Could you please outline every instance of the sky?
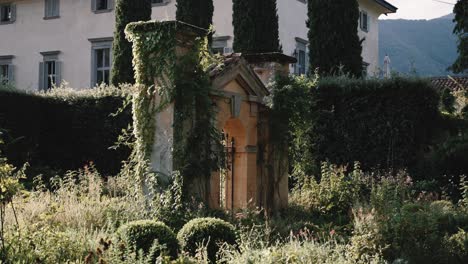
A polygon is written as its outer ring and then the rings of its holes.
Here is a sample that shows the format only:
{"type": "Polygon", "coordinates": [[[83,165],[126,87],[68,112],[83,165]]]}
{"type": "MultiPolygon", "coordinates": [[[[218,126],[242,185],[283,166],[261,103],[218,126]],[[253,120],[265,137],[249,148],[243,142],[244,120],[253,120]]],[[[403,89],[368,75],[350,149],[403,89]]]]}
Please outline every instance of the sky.
{"type": "Polygon", "coordinates": [[[392,0],[385,0],[398,8],[397,14],[390,14],[387,16],[384,15],[379,18],[381,19],[431,19],[440,17],[448,14],[453,12],[454,3],[458,0],[392,0]],[[451,5],[446,3],[452,3],[451,5]],[[440,3],[442,2],[447,2],[445,3],[440,3]]]}

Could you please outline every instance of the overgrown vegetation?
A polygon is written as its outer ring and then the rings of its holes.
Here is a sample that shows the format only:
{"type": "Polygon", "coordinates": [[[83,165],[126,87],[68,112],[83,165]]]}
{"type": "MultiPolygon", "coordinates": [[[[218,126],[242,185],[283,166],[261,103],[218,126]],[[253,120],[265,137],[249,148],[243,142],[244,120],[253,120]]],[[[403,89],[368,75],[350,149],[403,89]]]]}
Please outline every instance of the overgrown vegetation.
{"type": "Polygon", "coordinates": [[[9,263],[152,263],[156,260],[169,264],[172,258],[177,263],[207,263],[215,259],[227,263],[385,263],[397,260],[412,263],[467,263],[467,238],[465,230],[468,226],[468,183],[463,180],[459,187],[464,196],[455,204],[421,188],[407,173],[401,172],[394,176],[388,173],[370,174],[361,171],[357,165],[353,170],[324,163],[321,175],[316,176],[322,181],[307,180],[298,184],[291,194],[290,208],[277,217],[266,219],[258,212],[245,209],[230,220],[232,224],[210,218],[196,219],[213,213],[203,209],[185,210],[178,212],[185,219],[195,219],[182,228],[168,229],[164,224],[144,219],[164,219],[170,227],[176,219],[169,216],[174,213],[164,208],[177,207],[177,201],[167,207],[165,194],[157,194],[151,203],[142,195],[138,183],[131,181],[132,176],[122,174],[105,182],[92,166],[53,180],[54,190],[47,190],[39,177],[33,190],[15,196],[12,200],[16,210],[16,216],[10,205],[5,208],[5,249],[1,258],[9,263]],[[174,232],[179,232],[181,250],[174,243],[174,232]],[[221,240],[227,243],[213,243],[221,240]]]}
{"type": "Polygon", "coordinates": [[[133,50],[135,58],[134,63],[138,90],[133,96],[133,112],[136,159],[141,164],[135,173],[141,177],[146,178],[144,169],[149,160],[154,140],[154,136],[156,125],[155,114],[164,109],[174,102],[174,145],[173,149],[174,169],[180,172],[184,179],[185,186],[191,186],[183,190],[187,197],[200,198],[206,202],[209,188],[209,178],[212,171],[218,168],[219,153],[214,152],[219,146],[221,137],[213,122],[214,109],[210,96],[211,86],[207,71],[208,67],[217,62],[208,51],[206,31],[181,22],[143,22],[130,24],[126,30],[128,38],[134,43],[133,50]],[[176,43],[182,41],[187,50],[182,54],[176,55],[176,43]]]}
{"type": "MultiPolygon", "coordinates": [[[[219,210],[211,210],[197,200],[197,194],[208,194],[209,175],[217,166],[216,145],[219,135],[212,123],[214,110],[210,96],[210,81],[206,73],[208,66],[220,63],[208,53],[206,37],[199,37],[199,29],[180,22],[131,23],[127,28],[128,37],[134,42],[134,61],[137,83],[133,89],[99,88],[93,91],[77,92],[61,89],[38,95],[2,90],[2,95],[23,99],[28,108],[43,100],[66,114],[68,108],[77,105],[74,109],[99,103],[108,96],[120,98],[108,104],[114,114],[128,113],[127,100],[132,94],[134,139],[127,132],[120,136],[120,144],[133,147],[134,151],[114,177],[102,177],[94,162],[57,176],[46,174],[35,178],[28,191],[24,191],[21,182],[25,169],[17,170],[0,155],[0,197],[1,247],[0,262],[5,263],[217,263],[468,263],[468,182],[462,174],[466,158],[466,133],[467,99],[465,90],[444,92],[442,99],[424,80],[396,78],[384,81],[350,79],[346,77],[325,78],[289,77],[279,78],[273,86],[270,101],[270,139],[273,147],[289,149],[291,168],[284,167],[292,174],[288,208],[274,214],[265,214],[262,208],[247,208],[228,214],[219,210]],[[171,175],[167,187],[161,184],[158,176],[150,171],[148,165],[155,134],[155,114],[174,101],[174,156],[176,172],[171,175]],[[438,168],[450,169],[451,178],[445,182],[437,170],[431,170],[430,177],[420,177],[425,171],[424,161],[438,168]],[[176,53],[175,43],[180,43],[181,29],[188,30],[183,42],[188,54],[176,53]]],[[[108,112],[103,120],[110,120],[108,112]]],[[[6,149],[0,141],[0,150],[6,149]]]]}

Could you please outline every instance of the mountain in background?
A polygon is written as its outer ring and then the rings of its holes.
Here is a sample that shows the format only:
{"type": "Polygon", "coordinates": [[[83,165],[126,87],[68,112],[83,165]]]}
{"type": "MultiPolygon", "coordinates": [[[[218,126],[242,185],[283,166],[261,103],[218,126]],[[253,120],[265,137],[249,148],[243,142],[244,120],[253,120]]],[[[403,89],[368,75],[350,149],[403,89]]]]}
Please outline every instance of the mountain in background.
{"type": "Polygon", "coordinates": [[[430,20],[405,20],[401,19],[395,20],[380,20],[380,34],[379,38],[380,54],[380,63],[382,66],[384,57],[387,53],[391,58],[392,71],[411,74],[415,72],[421,76],[441,76],[449,74],[447,68],[456,60],[457,54],[457,37],[452,33],[454,26],[453,19],[455,15],[451,14],[446,16],[430,20]]]}

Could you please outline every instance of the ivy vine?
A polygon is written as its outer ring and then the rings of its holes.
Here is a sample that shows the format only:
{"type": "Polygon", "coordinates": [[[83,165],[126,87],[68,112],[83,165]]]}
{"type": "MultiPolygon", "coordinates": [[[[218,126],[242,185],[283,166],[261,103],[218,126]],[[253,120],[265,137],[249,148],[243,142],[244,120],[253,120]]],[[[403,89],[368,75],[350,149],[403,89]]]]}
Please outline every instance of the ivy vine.
{"type": "Polygon", "coordinates": [[[133,97],[133,103],[134,133],[136,138],[135,151],[135,158],[141,163],[136,171],[139,175],[145,175],[144,168],[150,161],[156,126],[155,115],[158,111],[162,111],[168,104],[174,102],[174,147],[173,151],[174,169],[179,171],[190,184],[183,184],[194,189],[193,183],[199,183],[200,190],[195,190],[195,193],[206,195],[209,190],[208,181],[211,172],[219,167],[221,150],[220,146],[221,136],[215,126],[214,103],[211,97],[211,83],[207,70],[215,64],[221,64],[220,58],[212,55],[208,49],[207,32],[184,23],[175,21],[161,22],[152,21],[132,23],[127,26],[126,31],[127,38],[133,43],[134,65],[136,84],[136,90],[133,97]],[[188,34],[198,34],[192,39],[185,39],[179,35],[181,31],[188,31],[188,34]],[[176,49],[176,45],[183,46],[186,51],[182,53],[176,49]],[[156,92],[161,100],[156,102],[156,92]]]}

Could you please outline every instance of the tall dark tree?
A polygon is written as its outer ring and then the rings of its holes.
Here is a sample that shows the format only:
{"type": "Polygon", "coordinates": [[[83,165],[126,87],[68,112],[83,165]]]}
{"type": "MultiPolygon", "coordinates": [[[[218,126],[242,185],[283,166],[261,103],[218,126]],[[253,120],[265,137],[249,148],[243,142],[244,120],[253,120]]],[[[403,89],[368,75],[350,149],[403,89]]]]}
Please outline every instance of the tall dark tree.
{"type": "Polygon", "coordinates": [[[362,42],[358,36],[359,8],[357,0],[335,0],[331,1],[325,0],[308,0],[308,18],[307,25],[309,29],[308,35],[310,52],[309,53],[310,68],[313,72],[317,67],[322,75],[334,75],[342,72],[357,77],[362,77],[363,68],[362,49],[362,42]]]}
{"type": "Polygon", "coordinates": [[[188,23],[202,28],[207,29],[213,24],[213,15],[214,9],[213,0],[177,0],[177,4],[176,19],[180,21],[188,23]]]}
{"type": "Polygon", "coordinates": [[[233,14],[234,42],[233,47],[236,52],[251,53],[281,52],[281,48],[279,38],[279,25],[277,11],[277,4],[276,0],[233,0],[233,14]]]}
{"type": "Polygon", "coordinates": [[[457,59],[454,63],[450,68],[453,72],[458,73],[468,73],[468,0],[459,0],[456,4],[454,8],[455,17],[454,21],[456,24],[454,30],[454,34],[458,35],[459,40],[458,41],[458,52],[459,54],[457,59]]]}
{"type": "Polygon", "coordinates": [[[151,19],[151,15],[152,9],[151,0],[117,0],[115,9],[116,25],[114,34],[113,49],[113,59],[111,77],[111,84],[116,85],[116,86],[123,83],[135,83],[133,67],[132,62],[133,58],[132,51],[132,44],[127,40],[126,40],[124,31],[127,24],[131,22],[142,21],[146,21],[151,19]]]}

